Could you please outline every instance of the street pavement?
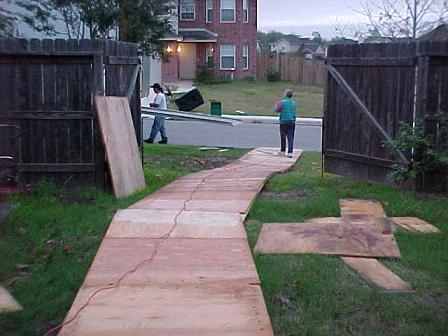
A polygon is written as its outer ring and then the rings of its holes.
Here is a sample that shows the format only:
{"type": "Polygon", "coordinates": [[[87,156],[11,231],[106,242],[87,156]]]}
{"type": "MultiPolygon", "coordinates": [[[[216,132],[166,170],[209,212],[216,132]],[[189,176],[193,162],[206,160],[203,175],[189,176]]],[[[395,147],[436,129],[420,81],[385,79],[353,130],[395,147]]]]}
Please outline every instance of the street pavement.
{"type": "MultiPolygon", "coordinates": [[[[167,120],[166,123],[168,139],[170,144],[218,147],[247,148],[266,147],[279,147],[279,128],[278,124],[268,123],[242,123],[234,127],[225,125],[192,121],[167,120]]],[[[314,123],[304,124],[300,123],[296,126],[295,147],[308,151],[321,151],[321,125],[314,123]]],[[[143,128],[144,138],[147,138],[153,121],[151,119],[143,118],[143,128]]],[[[156,141],[160,140],[159,136],[156,141]]]]}

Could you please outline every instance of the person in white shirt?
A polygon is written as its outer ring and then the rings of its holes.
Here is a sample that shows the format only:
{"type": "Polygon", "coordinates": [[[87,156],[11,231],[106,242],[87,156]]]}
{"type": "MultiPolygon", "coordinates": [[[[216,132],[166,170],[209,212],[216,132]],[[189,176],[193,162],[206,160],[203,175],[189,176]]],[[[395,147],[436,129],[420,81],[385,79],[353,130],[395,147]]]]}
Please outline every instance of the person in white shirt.
{"type": "MultiPolygon", "coordinates": [[[[159,144],[168,144],[168,139],[166,133],[165,120],[165,116],[156,115],[152,127],[149,138],[143,141],[146,143],[153,143],[159,131],[161,136],[161,141],[159,141],[159,144]]],[[[167,110],[166,98],[162,88],[159,83],[155,83],[152,87],[156,95],[153,103],[150,103],[150,107],[167,110]]]]}

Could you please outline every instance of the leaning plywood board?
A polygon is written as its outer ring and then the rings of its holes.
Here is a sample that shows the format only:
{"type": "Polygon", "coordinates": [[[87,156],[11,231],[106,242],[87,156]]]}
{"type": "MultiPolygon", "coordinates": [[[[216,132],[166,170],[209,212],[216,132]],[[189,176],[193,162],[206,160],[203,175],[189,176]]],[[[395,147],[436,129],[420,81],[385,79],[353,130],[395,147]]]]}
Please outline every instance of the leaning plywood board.
{"type": "Polygon", "coordinates": [[[376,259],[366,258],[362,258],[342,257],[341,259],[350,267],[356,271],[367,283],[386,292],[413,292],[411,286],[387,268],[376,259]]]}
{"type": "Polygon", "coordinates": [[[11,312],[20,311],[22,308],[4,287],[0,286],[0,313],[11,312]]]}
{"type": "Polygon", "coordinates": [[[306,253],[345,256],[368,257],[383,257],[400,258],[401,256],[393,234],[382,234],[375,225],[334,225],[334,223],[318,223],[265,224],[264,224],[260,233],[255,249],[256,252],[265,253],[285,253],[289,254],[306,253]]]}
{"type": "Polygon", "coordinates": [[[131,113],[127,99],[122,97],[95,96],[95,104],[103,141],[106,151],[106,155],[110,170],[114,193],[117,198],[124,197],[129,195],[145,187],[145,183],[138,146],[131,116],[131,113]]]}
{"type": "Polygon", "coordinates": [[[418,218],[412,217],[393,217],[389,219],[395,224],[409,231],[416,233],[440,233],[440,230],[434,226],[418,218]]]}

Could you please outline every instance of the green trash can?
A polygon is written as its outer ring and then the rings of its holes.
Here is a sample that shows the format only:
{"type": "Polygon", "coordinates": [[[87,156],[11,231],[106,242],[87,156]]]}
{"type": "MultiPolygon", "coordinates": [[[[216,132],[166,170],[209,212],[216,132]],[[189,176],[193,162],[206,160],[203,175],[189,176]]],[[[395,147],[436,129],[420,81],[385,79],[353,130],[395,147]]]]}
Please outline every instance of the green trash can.
{"type": "Polygon", "coordinates": [[[221,106],[221,102],[215,101],[211,101],[210,114],[210,115],[217,116],[221,116],[222,112],[221,106]]]}

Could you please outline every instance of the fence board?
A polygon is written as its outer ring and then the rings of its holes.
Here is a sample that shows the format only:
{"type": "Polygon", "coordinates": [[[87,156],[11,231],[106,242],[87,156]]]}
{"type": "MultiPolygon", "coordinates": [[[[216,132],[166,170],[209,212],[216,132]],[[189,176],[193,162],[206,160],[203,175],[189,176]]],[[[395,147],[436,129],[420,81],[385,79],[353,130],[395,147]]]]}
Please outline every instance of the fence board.
{"type": "MultiPolygon", "coordinates": [[[[442,110],[448,114],[448,83],[448,43],[436,42],[410,42],[406,43],[344,45],[334,45],[329,48],[327,62],[338,71],[366,107],[388,137],[394,139],[399,131],[401,121],[412,126],[415,120],[414,109],[418,118],[426,118],[425,127],[427,133],[437,134],[437,124],[434,120],[435,112],[442,110]]],[[[324,139],[325,171],[373,182],[389,182],[388,174],[393,164],[398,163],[397,155],[384,146],[383,139],[374,132],[353,102],[332,75],[326,80],[324,118],[324,139]]],[[[434,172],[425,176],[426,182],[432,185],[446,185],[446,173],[434,172]]],[[[411,153],[403,153],[410,160],[411,153]]]]}
{"type": "Polygon", "coordinates": [[[257,56],[257,79],[265,79],[266,71],[270,69],[280,72],[282,80],[293,81],[304,84],[311,85],[323,86],[325,78],[325,66],[323,61],[317,60],[314,61],[310,60],[306,60],[303,58],[295,55],[281,54],[273,54],[259,53],[257,56]]]}
{"type": "MultiPolygon", "coordinates": [[[[22,171],[21,178],[23,182],[33,182],[39,179],[49,179],[60,183],[105,185],[106,178],[104,160],[104,148],[102,144],[93,107],[93,95],[97,92],[104,95],[105,91],[103,60],[104,55],[134,60],[138,56],[137,45],[113,41],[90,40],[36,39],[23,39],[5,38],[0,40],[0,85],[2,89],[0,93],[0,123],[18,125],[21,129],[19,143],[20,151],[18,155],[19,167],[22,171]]],[[[130,75],[124,66],[116,65],[116,72],[108,74],[106,81],[127,87],[130,75]]],[[[137,86],[131,102],[134,107],[134,119],[139,115],[140,98],[137,86]]],[[[139,132],[139,122],[134,125],[139,132]]]]}

